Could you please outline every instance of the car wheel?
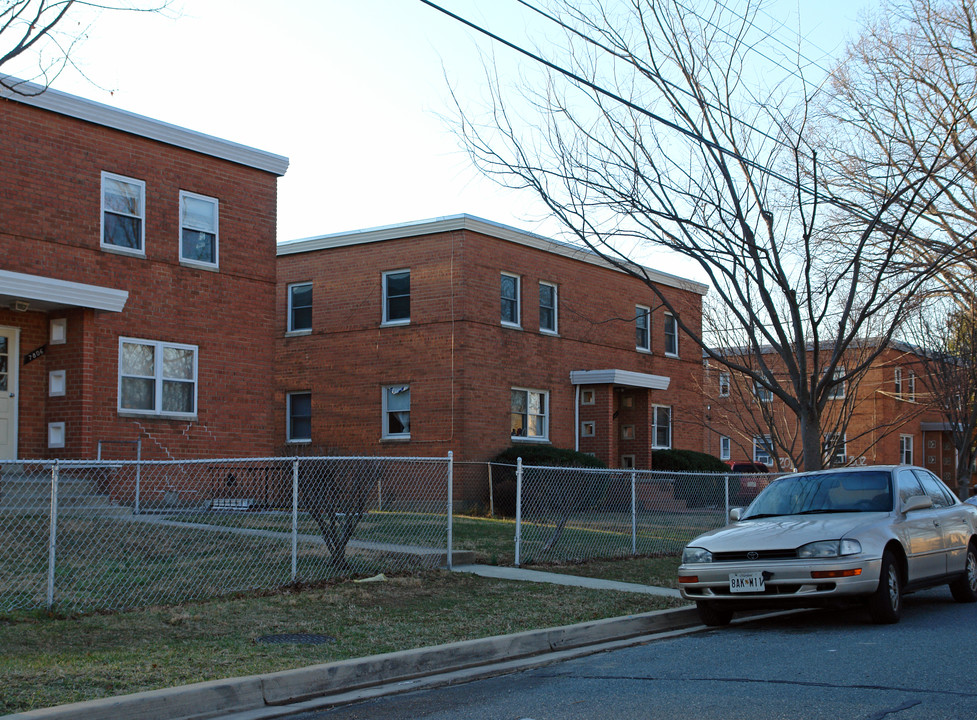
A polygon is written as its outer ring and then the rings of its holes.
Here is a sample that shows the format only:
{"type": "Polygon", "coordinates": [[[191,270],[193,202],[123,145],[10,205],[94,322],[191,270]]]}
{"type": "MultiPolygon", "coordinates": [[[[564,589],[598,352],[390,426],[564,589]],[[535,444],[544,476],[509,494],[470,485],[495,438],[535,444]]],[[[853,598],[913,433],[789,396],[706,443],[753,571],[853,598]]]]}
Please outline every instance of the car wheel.
{"type": "Polygon", "coordinates": [[[733,615],[733,611],[714,605],[715,604],[700,601],[696,603],[698,613],[703,623],[708,626],[725,626],[730,623],[733,615]]]}
{"type": "Polygon", "coordinates": [[[894,555],[891,551],[887,550],[883,553],[879,585],[868,601],[868,610],[873,621],[878,624],[891,624],[896,623],[900,620],[902,608],[902,581],[897,563],[894,555]]]}
{"type": "Polygon", "coordinates": [[[957,602],[970,603],[977,601],[977,549],[975,549],[975,545],[972,541],[967,550],[965,574],[948,584],[953,597],[957,602]]]}

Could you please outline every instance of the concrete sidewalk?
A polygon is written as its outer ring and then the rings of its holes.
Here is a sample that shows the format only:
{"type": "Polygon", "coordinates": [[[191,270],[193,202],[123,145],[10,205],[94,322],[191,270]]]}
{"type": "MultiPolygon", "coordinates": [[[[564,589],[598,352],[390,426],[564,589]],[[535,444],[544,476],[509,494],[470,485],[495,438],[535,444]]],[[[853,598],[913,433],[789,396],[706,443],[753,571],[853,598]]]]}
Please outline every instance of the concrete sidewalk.
{"type": "MultiPolygon", "coordinates": [[[[264,720],[393,693],[501,674],[647,641],[663,634],[702,628],[696,610],[691,606],[674,609],[415,649],[317,665],[288,671],[214,681],[71,704],[5,716],[9,720],[198,720],[220,716],[226,720],[264,720]]],[[[453,566],[454,571],[501,579],[569,585],[619,592],[639,592],[678,598],[678,590],[515,568],[475,565],[453,566]]]]}

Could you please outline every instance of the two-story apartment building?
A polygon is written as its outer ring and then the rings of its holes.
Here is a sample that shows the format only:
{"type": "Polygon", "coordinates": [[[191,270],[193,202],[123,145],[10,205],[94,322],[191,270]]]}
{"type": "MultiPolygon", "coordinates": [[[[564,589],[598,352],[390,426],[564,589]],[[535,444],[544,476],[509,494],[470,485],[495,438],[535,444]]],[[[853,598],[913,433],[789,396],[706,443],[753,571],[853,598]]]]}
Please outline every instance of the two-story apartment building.
{"type": "Polygon", "coordinates": [[[52,90],[24,84],[24,95],[5,92],[0,98],[0,444],[0,459],[57,457],[92,458],[100,441],[141,441],[144,459],[270,454],[276,445],[273,427],[277,178],[286,172],[288,159],[52,90]]]}
{"type": "MultiPolygon", "coordinates": [[[[926,371],[918,349],[904,343],[890,342],[855,385],[844,383],[837,386],[828,400],[823,421],[825,462],[834,466],[907,463],[925,467],[939,476],[952,488],[956,488],[956,453],[944,416],[935,405],[932,393],[926,386],[926,371]]],[[[708,366],[705,375],[705,397],[706,451],[733,462],[759,462],[786,470],[795,469],[790,455],[771,446],[771,434],[763,430],[771,423],[779,437],[800,441],[796,420],[770,392],[722,367],[708,366]]]]}
{"type": "Polygon", "coordinates": [[[458,461],[485,461],[513,443],[545,443],[592,453],[613,467],[650,467],[653,450],[672,446],[701,450],[701,353],[680,331],[678,318],[698,331],[705,285],[649,268],[642,269],[669,300],[673,312],[667,311],[653,290],[642,281],[611,266],[592,252],[468,215],[456,216],[286,242],[278,246],[278,436],[283,444],[362,455],[433,456],[453,451],[458,461]]]}

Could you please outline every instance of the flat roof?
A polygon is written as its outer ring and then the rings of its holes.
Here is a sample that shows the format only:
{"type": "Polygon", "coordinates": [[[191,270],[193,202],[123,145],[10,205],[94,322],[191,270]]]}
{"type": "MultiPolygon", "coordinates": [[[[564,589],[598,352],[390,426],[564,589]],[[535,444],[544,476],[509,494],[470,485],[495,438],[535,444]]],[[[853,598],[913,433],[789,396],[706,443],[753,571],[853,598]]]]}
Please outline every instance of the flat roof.
{"type": "Polygon", "coordinates": [[[14,92],[0,83],[0,99],[9,100],[178,147],[268,172],[280,176],[284,175],[289,165],[288,158],[167,123],[76,96],[4,75],[0,75],[5,81],[18,87],[19,92],[14,92]]]}
{"type": "MultiPolygon", "coordinates": [[[[280,242],[277,249],[278,256],[311,252],[459,230],[468,230],[510,242],[622,272],[623,270],[588,248],[554,240],[526,231],[466,214],[448,216],[280,242]]],[[[656,283],[689,291],[702,295],[708,294],[708,286],[699,282],[632,263],[632,267],[656,283]]]]}

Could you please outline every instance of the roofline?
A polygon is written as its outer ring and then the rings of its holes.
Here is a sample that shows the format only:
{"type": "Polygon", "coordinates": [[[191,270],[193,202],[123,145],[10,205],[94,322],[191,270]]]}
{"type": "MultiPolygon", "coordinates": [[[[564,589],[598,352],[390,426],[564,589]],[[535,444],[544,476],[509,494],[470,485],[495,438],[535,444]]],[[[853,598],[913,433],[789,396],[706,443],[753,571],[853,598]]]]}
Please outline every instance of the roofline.
{"type": "Polygon", "coordinates": [[[575,386],[580,385],[600,385],[607,384],[631,387],[637,387],[658,390],[668,390],[670,383],[670,377],[617,369],[602,369],[598,370],[586,370],[570,371],[571,384],[575,386]]]}
{"type": "MultiPolygon", "coordinates": [[[[617,271],[625,272],[591,250],[467,214],[459,214],[403,223],[279,242],[277,252],[279,256],[324,250],[453,231],[467,230],[617,271]]],[[[655,283],[704,295],[708,293],[708,286],[693,280],[634,264],[655,283]]]]}
{"type": "Polygon", "coordinates": [[[84,307],[113,312],[120,312],[124,309],[129,293],[124,290],[74,282],[61,279],[0,270],[0,294],[9,295],[27,300],[51,303],[60,307],[84,307]]]}
{"type": "Polygon", "coordinates": [[[0,99],[9,100],[178,147],[271,173],[277,176],[284,176],[289,164],[288,158],[167,123],[39,85],[0,74],[0,99]],[[15,84],[19,92],[10,91],[6,84],[15,84]]]}

